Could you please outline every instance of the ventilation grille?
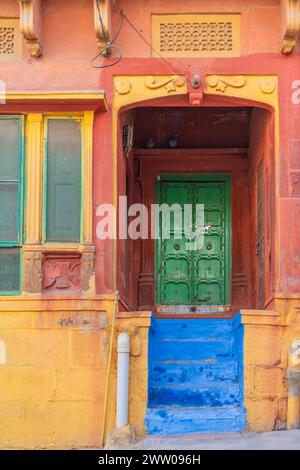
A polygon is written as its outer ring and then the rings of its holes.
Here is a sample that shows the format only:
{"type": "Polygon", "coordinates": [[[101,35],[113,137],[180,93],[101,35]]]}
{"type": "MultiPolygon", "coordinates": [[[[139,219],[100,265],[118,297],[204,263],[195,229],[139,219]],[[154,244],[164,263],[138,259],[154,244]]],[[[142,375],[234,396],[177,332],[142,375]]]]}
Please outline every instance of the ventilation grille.
{"type": "Polygon", "coordinates": [[[19,54],[20,33],[19,26],[19,19],[0,19],[0,58],[5,58],[14,57],[19,54]]]}
{"type": "Polygon", "coordinates": [[[154,49],[153,55],[161,54],[164,56],[175,57],[208,56],[206,57],[221,56],[236,56],[240,55],[240,14],[222,15],[194,14],[192,15],[152,15],[152,44],[154,49]]]}

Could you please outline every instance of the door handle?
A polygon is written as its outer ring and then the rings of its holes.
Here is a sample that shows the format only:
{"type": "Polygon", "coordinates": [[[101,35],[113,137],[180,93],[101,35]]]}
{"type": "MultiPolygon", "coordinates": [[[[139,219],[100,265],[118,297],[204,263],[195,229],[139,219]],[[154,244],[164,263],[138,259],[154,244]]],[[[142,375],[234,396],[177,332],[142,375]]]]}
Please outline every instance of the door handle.
{"type": "Polygon", "coordinates": [[[207,297],[203,299],[198,299],[199,302],[207,302],[212,299],[211,298],[209,295],[208,297],[207,297]]]}

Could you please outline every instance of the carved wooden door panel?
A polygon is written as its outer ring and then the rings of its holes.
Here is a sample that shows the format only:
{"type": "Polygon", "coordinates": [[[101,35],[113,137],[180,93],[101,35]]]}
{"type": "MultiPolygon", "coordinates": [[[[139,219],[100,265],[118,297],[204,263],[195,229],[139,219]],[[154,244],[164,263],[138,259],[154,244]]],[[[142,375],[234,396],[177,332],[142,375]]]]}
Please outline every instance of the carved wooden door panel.
{"type": "Polygon", "coordinates": [[[199,183],[194,185],[194,202],[204,204],[204,226],[205,230],[203,247],[198,251],[194,251],[194,294],[192,302],[198,305],[221,305],[225,304],[225,207],[225,187],[223,182],[208,182],[204,183],[199,183]]]}
{"type": "MultiPolygon", "coordinates": [[[[182,224],[181,231],[177,221],[175,211],[172,215],[170,212],[170,238],[164,238],[164,234],[168,231],[167,223],[167,219],[161,216],[160,251],[158,262],[158,278],[160,287],[159,292],[159,303],[179,305],[182,304],[190,305],[193,292],[193,259],[191,251],[187,251],[186,246],[189,240],[185,237],[182,224]]],[[[161,202],[171,207],[173,204],[179,204],[180,213],[176,214],[181,217],[181,208],[186,204],[192,204],[193,191],[192,183],[186,182],[162,182],[161,187],[161,202]]]]}
{"type": "Polygon", "coordinates": [[[183,209],[184,204],[191,204],[192,210],[192,218],[191,222],[194,230],[197,221],[196,212],[196,204],[204,204],[204,241],[202,245],[194,250],[188,249],[191,239],[187,238],[182,224],[182,231],[177,229],[175,212],[171,210],[169,238],[164,238],[165,222],[161,217],[160,222],[160,238],[157,243],[156,264],[157,303],[161,305],[224,305],[226,301],[226,290],[229,281],[226,277],[230,271],[229,266],[225,264],[230,262],[228,245],[230,228],[226,226],[226,211],[231,209],[227,207],[226,181],[175,181],[161,181],[159,187],[159,203],[171,206],[176,203],[183,209]]]}

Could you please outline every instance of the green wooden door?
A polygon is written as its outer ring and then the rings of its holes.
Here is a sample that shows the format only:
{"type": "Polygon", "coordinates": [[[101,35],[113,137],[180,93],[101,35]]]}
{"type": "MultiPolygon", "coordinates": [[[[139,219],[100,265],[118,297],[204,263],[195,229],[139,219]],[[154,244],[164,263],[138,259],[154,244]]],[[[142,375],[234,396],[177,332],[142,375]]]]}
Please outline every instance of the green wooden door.
{"type": "Polygon", "coordinates": [[[163,177],[158,186],[158,202],[169,206],[180,204],[170,211],[170,223],[169,238],[165,238],[166,218],[160,217],[160,236],[157,244],[156,263],[156,269],[157,303],[163,305],[223,305],[229,303],[230,249],[230,203],[229,180],[223,176],[206,176],[201,177],[184,177],[180,180],[175,177],[163,177]],[[191,223],[194,228],[196,224],[196,204],[204,204],[204,242],[201,247],[195,250],[187,249],[190,241],[184,233],[184,227],[180,225],[180,217],[176,218],[176,210],[183,209],[184,204],[190,204],[192,209],[191,223]]]}

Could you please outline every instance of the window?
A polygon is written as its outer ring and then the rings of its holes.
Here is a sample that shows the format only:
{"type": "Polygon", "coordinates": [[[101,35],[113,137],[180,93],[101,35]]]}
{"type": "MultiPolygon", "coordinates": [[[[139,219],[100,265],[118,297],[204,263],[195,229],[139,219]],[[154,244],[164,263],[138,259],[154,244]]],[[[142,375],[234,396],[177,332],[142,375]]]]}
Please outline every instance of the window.
{"type": "Polygon", "coordinates": [[[45,119],[45,173],[46,171],[44,197],[45,195],[45,220],[44,241],[49,242],[80,242],[81,236],[81,186],[82,144],[81,119],[69,118],[54,118],[50,117],[45,119]]]}
{"type": "Polygon", "coordinates": [[[19,292],[20,288],[20,249],[22,241],[22,216],[23,212],[22,191],[23,169],[23,118],[19,116],[0,116],[0,294],[15,294],[19,292]]]}

